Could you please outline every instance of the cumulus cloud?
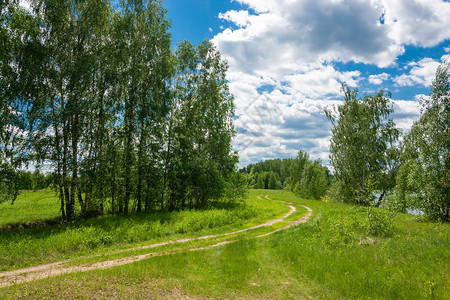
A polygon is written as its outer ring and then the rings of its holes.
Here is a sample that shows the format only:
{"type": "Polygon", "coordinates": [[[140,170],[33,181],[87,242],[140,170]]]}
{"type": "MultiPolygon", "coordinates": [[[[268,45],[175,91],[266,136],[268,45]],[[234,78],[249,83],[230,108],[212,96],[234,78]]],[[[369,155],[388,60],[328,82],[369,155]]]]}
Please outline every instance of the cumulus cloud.
{"type": "Polygon", "coordinates": [[[220,13],[219,16],[220,19],[223,19],[233,23],[240,27],[243,27],[249,24],[250,20],[249,12],[245,10],[238,11],[232,10],[230,11],[225,12],[227,13],[220,13]]]}
{"type": "Polygon", "coordinates": [[[435,0],[395,1],[356,0],[340,1],[329,0],[319,1],[312,0],[298,1],[286,0],[272,1],[238,0],[243,4],[256,11],[257,15],[251,15],[245,10],[236,11],[232,10],[219,15],[220,18],[230,21],[240,27],[234,30],[228,28],[215,37],[214,41],[222,51],[232,58],[232,67],[239,67],[248,72],[274,71],[269,69],[274,63],[279,71],[292,72],[300,65],[328,61],[353,61],[374,64],[383,67],[393,64],[397,56],[404,52],[404,46],[409,44],[425,46],[433,46],[450,37],[450,3],[435,0]]]}
{"type": "Polygon", "coordinates": [[[435,77],[436,71],[439,65],[445,60],[449,59],[450,55],[443,55],[440,61],[429,58],[424,58],[417,62],[410,63],[411,68],[408,74],[403,74],[394,78],[394,82],[399,86],[409,86],[420,85],[428,87],[432,85],[432,81],[435,77]]]}
{"type": "MultiPolygon", "coordinates": [[[[405,52],[405,46],[433,47],[450,38],[450,3],[442,0],[301,0],[232,0],[241,4],[242,9],[223,12],[218,17],[224,21],[224,28],[212,39],[230,66],[228,77],[230,88],[236,99],[236,127],[238,132],[233,146],[240,151],[241,165],[269,158],[284,157],[293,157],[299,149],[310,152],[313,158],[321,158],[327,163],[329,152],[330,125],[324,114],[325,107],[342,103],[341,82],[355,88],[365,79],[371,84],[380,85],[389,80],[395,82],[398,87],[414,85],[429,86],[439,64],[437,60],[425,58],[406,67],[405,74],[397,76],[381,71],[376,74],[362,74],[357,70],[341,70],[335,65],[349,62],[362,63],[382,68],[396,66],[398,57],[405,52]]],[[[418,112],[417,101],[397,101],[394,106],[396,111],[394,117],[401,128],[408,128],[418,112]]]]}
{"type": "Polygon", "coordinates": [[[343,73],[336,71],[333,67],[329,65],[306,72],[287,76],[285,78],[289,85],[288,91],[292,94],[300,94],[311,99],[322,99],[329,95],[335,96],[340,93],[341,84],[345,83],[350,86],[355,87],[357,86],[358,77],[361,73],[359,71],[343,72],[343,73]]]}
{"type": "Polygon", "coordinates": [[[397,127],[401,129],[405,133],[409,131],[414,121],[418,119],[420,112],[420,106],[418,102],[409,100],[408,101],[404,100],[394,100],[394,113],[392,116],[394,120],[397,127]]]}
{"type": "MultiPolygon", "coordinates": [[[[267,159],[294,157],[299,150],[308,151],[313,159],[321,159],[323,163],[329,164],[329,144],[331,136],[330,130],[331,126],[325,115],[324,110],[340,105],[344,102],[338,99],[320,100],[311,100],[288,94],[281,94],[277,89],[272,92],[260,95],[244,109],[240,111],[235,124],[238,132],[234,144],[234,148],[239,151],[241,166],[267,159]]],[[[418,101],[393,100],[394,110],[393,118],[397,127],[406,133],[418,116],[420,111],[418,101]]]]}
{"type": "Polygon", "coordinates": [[[299,150],[308,151],[313,158],[322,158],[326,164],[328,160],[328,142],[330,135],[330,125],[325,116],[324,109],[342,102],[338,100],[322,100],[308,101],[307,99],[301,100],[298,95],[282,94],[279,90],[275,90],[270,93],[265,93],[252,101],[245,109],[241,110],[235,123],[238,133],[234,143],[235,149],[239,151],[241,166],[253,162],[278,157],[283,158],[294,157],[299,150]]]}
{"type": "Polygon", "coordinates": [[[30,12],[32,11],[31,8],[30,1],[24,0],[20,0],[19,2],[19,6],[25,10],[26,12],[30,12]]]}
{"type": "Polygon", "coordinates": [[[317,64],[325,61],[362,62],[384,67],[394,64],[397,57],[404,52],[404,45],[416,45],[426,47],[434,46],[446,39],[450,39],[450,3],[439,0],[349,0],[345,1],[325,0],[321,1],[311,0],[298,1],[288,0],[271,1],[261,0],[237,0],[243,5],[256,12],[253,16],[246,10],[223,12],[218,17],[233,23],[240,28],[234,29],[228,28],[214,37],[214,41],[230,61],[232,68],[259,74],[263,72],[287,74],[294,72],[306,64],[317,64]]]}
{"type": "Polygon", "coordinates": [[[385,9],[385,24],[390,27],[388,36],[399,44],[412,45],[427,47],[435,46],[450,37],[450,2],[439,0],[395,0],[397,1],[382,0],[382,4],[385,9]]]}
{"type": "Polygon", "coordinates": [[[390,75],[386,73],[380,73],[382,74],[370,75],[368,79],[368,80],[371,84],[380,85],[386,80],[390,78],[390,75]]]}

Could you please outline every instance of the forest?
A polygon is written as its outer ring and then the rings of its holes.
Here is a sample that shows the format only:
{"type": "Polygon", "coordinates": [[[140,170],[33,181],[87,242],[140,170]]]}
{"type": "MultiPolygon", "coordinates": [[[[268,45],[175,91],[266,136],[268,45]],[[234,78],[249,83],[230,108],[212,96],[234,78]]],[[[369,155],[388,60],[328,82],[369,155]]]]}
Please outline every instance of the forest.
{"type": "Polygon", "coordinates": [[[185,40],[172,50],[167,13],[161,1],[122,1],[119,7],[112,7],[110,1],[87,1],[32,1],[32,11],[26,11],[15,1],[2,2],[0,22],[1,99],[0,108],[0,200],[13,202],[20,189],[51,186],[59,194],[61,215],[66,221],[75,219],[75,204],[80,205],[82,216],[95,215],[104,211],[122,213],[204,207],[211,201],[219,199],[234,201],[244,195],[247,187],[265,189],[287,189],[304,198],[320,199],[326,196],[335,200],[363,205],[388,206],[400,211],[419,210],[433,219],[449,220],[449,63],[445,61],[437,70],[430,97],[421,101],[422,114],[406,135],[396,127],[392,118],[393,104],[387,91],[359,96],[358,91],[343,84],[344,103],[325,112],[332,125],[330,152],[332,172],[319,161],[310,159],[309,154],[300,150],[296,158],[271,160],[250,165],[237,172],[238,154],[232,150],[231,142],[234,136],[234,102],[226,77],[228,66],[212,43],[207,40],[196,46],[185,40]],[[48,173],[42,180],[41,168],[48,173]],[[33,174],[24,172],[31,167],[33,174]]]}
{"type": "Polygon", "coordinates": [[[249,165],[239,170],[242,173],[247,175],[247,183],[249,188],[258,189],[271,189],[276,190],[285,189],[291,191],[305,199],[314,199],[319,200],[326,195],[333,180],[333,175],[327,167],[322,165],[321,160],[311,160],[308,153],[301,151],[300,150],[296,158],[268,160],[249,165]]]}
{"type": "Polygon", "coordinates": [[[386,207],[395,211],[406,212],[414,210],[419,211],[432,220],[449,221],[450,205],[450,77],[450,61],[446,60],[437,68],[430,95],[420,99],[421,113],[408,132],[403,134],[395,125],[392,115],[394,111],[390,93],[382,89],[374,95],[358,96],[358,90],[342,86],[345,97],[343,104],[325,111],[332,124],[330,151],[331,164],[335,170],[334,175],[336,179],[330,190],[330,195],[334,200],[366,206],[386,207]]]}
{"type": "Polygon", "coordinates": [[[98,214],[107,206],[112,213],[122,213],[204,206],[211,200],[225,197],[232,200],[242,193],[242,181],[236,172],[237,156],[231,149],[231,140],[234,134],[233,120],[234,104],[225,79],[227,65],[210,41],[205,41],[196,47],[186,40],[171,50],[170,24],[161,1],[125,1],[114,9],[109,1],[32,1],[32,12],[27,12],[14,1],[2,2],[0,22],[0,62],[1,101],[0,112],[0,146],[1,152],[0,187],[1,201],[13,201],[25,184],[19,170],[29,167],[38,170],[48,168],[54,175],[52,185],[59,193],[62,217],[67,220],[73,220],[75,203],[80,205],[82,215],[98,214]]]}

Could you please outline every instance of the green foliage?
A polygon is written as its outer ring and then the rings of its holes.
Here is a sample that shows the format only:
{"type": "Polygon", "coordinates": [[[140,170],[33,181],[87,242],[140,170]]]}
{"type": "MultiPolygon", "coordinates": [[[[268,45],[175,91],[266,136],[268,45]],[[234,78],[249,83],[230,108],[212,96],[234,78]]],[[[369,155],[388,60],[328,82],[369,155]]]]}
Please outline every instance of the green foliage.
{"type": "Polygon", "coordinates": [[[411,131],[404,140],[405,150],[403,155],[406,162],[401,168],[397,177],[398,181],[396,188],[397,201],[403,204],[402,208],[407,207],[423,211],[429,218],[450,221],[450,151],[450,127],[450,64],[449,60],[438,67],[433,85],[430,99],[421,99],[422,111],[420,119],[413,124],[411,131]]]}
{"type": "Polygon", "coordinates": [[[339,187],[335,190],[343,201],[367,205],[371,203],[375,192],[379,191],[380,195],[376,205],[381,203],[385,194],[393,187],[395,175],[399,167],[398,152],[395,145],[400,133],[390,116],[393,111],[392,102],[387,98],[391,95],[383,90],[374,95],[367,95],[358,100],[358,91],[343,85],[345,97],[343,104],[331,110],[326,110],[327,117],[332,122],[332,135],[330,148],[331,156],[331,163],[335,170],[336,179],[340,182],[339,187]]]}
{"type": "Polygon", "coordinates": [[[344,217],[340,216],[330,221],[330,229],[331,237],[327,240],[327,244],[332,248],[341,247],[352,247],[358,244],[360,238],[360,234],[357,230],[361,226],[360,222],[357,218],[353,217],[344,217]]]}
{"type": "Polygon", "coordinates": [[[230,174],[226,181],[226,185],[225,192],[223,198],[232,203],[238,201],[242,201],[247,198],[248,194],[247,178],[243,173],[235,172],[230,174]]]}
{"type": "Polygon", "coordinates": [[[320,161],[310,161],[308,153],[300,151],[295,159],[282,159],[268,160],[247,166],[239,171],[248,174],[248,184],[250,188],[261,189],[268,189],[279,190],[283,188],[293,191],[305,198],[320,199],[328,188],[331,181],[331,175],[328,169],[321,165],[320,161]]]}
{"type": "MultiPolygon", "coordinates": [[[[12,184],[13,177],[1,177],[32,162],[36,168],[45,163],[54,171],[51,186],[58,192],[62,217],[68,221],[75,220],[75,205],[79,206],[83,216],[102,214],[106,207],[113,213],[123,213],[205,206],[212,200],[221,199],[228,189],[240,190],[241,180],[235,180],[237,156],[232,150],[234,102],[226,81],[227,65],[211,42],[206,41],[195,47],[188,42],[181,43],[175,54],[171,48],[170,23],[162,1],[120,1],[119,7],[113,7],[111,2],[94,0],[65,2],[51,0],[30,2],[30,13],[20,9],[16,1],[7,1],[7,8],[1,8],[0,47],[0,77],[2,88],[0,92],[0,188],[3,200],[15,197],[19,186],[12,184]]],[[[43,183],[39,175],[19,174],[19,184],[24,188],[40,188],[49,186],[49,182],[43,183]]]]}
{"type": "Polygon", "coordinates": [[[165,162],[165,174],[164,183],[167,194],[168,208],[172,210],[196,206],[205,206],[210,201],[219,199],[226,193],[228,188],[241,189],[238,185],[244,183],[233,175],[238,160],[237,154],[231,151],[231,139],[234,134],[234,128],[231,117],[234,113],[233,96],[230,94],[225,76],[228,68],[227,63],[221,59],[220,54],[211,42],[206,41],[195,47],[187,41],[179,44],[176,52],[177,60],[175,95],[171,107],[168,129],[168,141],[165,162]]]}
{"type": "Polygon", "coordinates": [[[367,207],[367,233],[371,235],[380,236],[386,237],[392,235],[392,230],[394,213],[381,209],[371,207],[367,207]]]}
{"type": "MultiPolygon", "coordinates": [[[[0,8],[0,125],[0,203],[6,201],[14,201],[18,194],[19,184],[17,176],[15,172],[30,156],[26,149],[26,130],[30,128],[27,123],[35,123],[29,112],[33,110],[38,110],[39,102],[32,107],[29,99],[34,92],[41,87],[41,82],[36,79],[40,71],[38,63],[34,63],[36,59],[42,59],[42,49],[39,39],[39,31],[36,27],[37,21],[23,11],[18,5],[18,1],[2,1],[0,8]],[[19,77],[17,73],[20,68],[25,72],[19,77]]],[[[28,133],[29,138],[34,137],[28,133]]]]}
{"type": "Polygon", "coordinates": [[[329,169],[321,165],[320,160],[313,161],[309,160],[309,156],[306,152],[299,151],[298,156],[294,159],[290,169],[290,173],[291,175],[288,180],[287,188],[305,199],[314,199],[318,200],[325,195],[325,191],[328,189],[330,182],[329,169]]]}
{"type": "Polygon", "coordinates": [[[290,175],[290,167],[293,162],[293,159],[274,159],[270,160],[267,160],[251,164],[239,170],[239,172],[249,174],[249,186],[256,188],[264,188],[260,186],[256,187],[258,174],[261,174],[266,172],[270,174],[272,173],[276,176],[277,182],[276,184],[277,188],[275,189],[281,189],[281,187],[285,186],[286,182],[290,175]]]}
{"type": "Polygon", "coordinates": [[[19,192],[18,193],[19,186],[18,177],[14,169],[7,163],[0,163],[0,204],[9,201],[13,203],[17,197],[19,192]]]}
{"type": "Polygon", "coordinates": [[[45,189],[51,186],[54,180],[52,173],[43,174],[37,169],[33,172],[25,171],[21,171],[17,172],[18,182],[20,190],[36,190],[45,189]]]}
{"type": "Polygon", "coordinates": [[[302,172],[300,182],[296,186],[293,192],[297,192],[301,197],[308,199],[314,199],[318,200],[325,195],[325,193],[328,188],[329,184],[326,173],[328,170],[327,168],[321,165],[319,161],[310,162],[308,161],[302,172]]]}
{"type": "Polygon", "coordinates": [[[350,208],[351,214],[347,215],[337,215],[329,221],[330,230],[331,234],[327,237],[326,242],[328,246],[332,248],[341,247],[353,247],[359,245],[363,245],[368,241],[377,241],[367,237],[367,236],[376,237],[389,237],[393,235],[393,227],[394,213],[391,212],[384,209],[373,207],[369,207],[365,208],[350,208]]]}
{"type": "Polygon", "coordinates": [[[268,185],[268,189],[277,189],[277,181],[275,176],[274,173],[270,173],[268,185]]]}

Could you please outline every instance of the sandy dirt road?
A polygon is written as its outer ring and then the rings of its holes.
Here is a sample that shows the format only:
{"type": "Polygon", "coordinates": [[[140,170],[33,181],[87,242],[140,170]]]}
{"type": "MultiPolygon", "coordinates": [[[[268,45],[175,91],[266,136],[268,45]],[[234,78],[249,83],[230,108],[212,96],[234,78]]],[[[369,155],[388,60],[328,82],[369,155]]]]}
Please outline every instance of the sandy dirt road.
{"type": "MultiPolygon", "coordinates": [[[[146,245],[134,248],[116,251],[105,254],[84,257],[68,260],[39,265],[31,267],[4,272],[0,272],[0,288],[16,284],[54,276],[76,272],[84,272],[92,270],[109,268],[124,265],[153,257],[167,255],[189,251],[199,251],[221,246],[235,242],[235,240],[228,240],[202,247],[192,248],[176,252],[160,252],[137,255],[132,255],[120,258],[100,262],[76,264],[76,260],[93,258],[106,255],[130,252],[138,250],[149,249],[172,244],[179,244],[199,240],[205,240],[220,237],[229,236],[248,231],[263,227],[268,227],[280,222],[289,222],[286,226],[274,230],[264,234],[252,238],[259,238],[264,237],[274,233],[308,221],[312,214],[312,210],[308,207],[302,206],[307,209],[307,214],[295,221],[286,221],[285,219],[296,212],[296,208],[289,202],[279,201],[286,204],[291,209],[288,213],[282,217],[270,221],[237,231],[214,235],[209,235],[193,238],[170,240],[164,242],[146,245]]],[[[269,200],[280,201],[271,199],[266,194],[265,198],[269,200]]],[[[257,197],[261,199],[262,195],[257,197]]]]}

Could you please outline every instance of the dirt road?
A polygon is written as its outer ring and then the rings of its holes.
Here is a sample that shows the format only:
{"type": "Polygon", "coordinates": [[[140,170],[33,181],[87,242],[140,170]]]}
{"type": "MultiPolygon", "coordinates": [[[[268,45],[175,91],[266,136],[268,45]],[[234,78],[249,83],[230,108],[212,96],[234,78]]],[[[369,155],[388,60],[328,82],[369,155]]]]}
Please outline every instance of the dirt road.
{"type": "MultiPolygon", "coordinates": [[[[312,214],[312,210],[308,207],[302,206],[308,210],[307,214],[295,221],[286,221],[285,219],[296,212],[296,208],[291,203],[280,201],[289,206],[290,210],[287,214],[282,217],[264,223],[240,230],[222,234],[202,236],[201,237],[171,240],[159,243],[151,244],[134,248],[116,251],[105,254],[91,256],[56,262],[0,273],[0,288],[16,284],[54,276],[76,272],[83,272],[98,269],[104,269],[124,265],[153,257],[166,255],[188,251],[198,251],[221,246],[235,242],[231,240],[221,242],[202,247],[192,248],[183,251],[151,253],[124,257],[100,262],[76,264],[76,260],[93,258],[105,255],[123,253],[139,250],[160,247],[165,245],[186,243],[191,241],[212,239],[212,238],[229,236],[248,231],[263,227],[268,227],[280,222],[289,222],[286,226],[277,229],[264,234],[252,238],[259,238],[267,236],[279,231],[284,230],[296,225],[307,222],[312,214]]],[[[266,195],[265,199],[272,200],[266,195]]],[[[262,195],[257,197],[261,199],[262,195]]]]}

